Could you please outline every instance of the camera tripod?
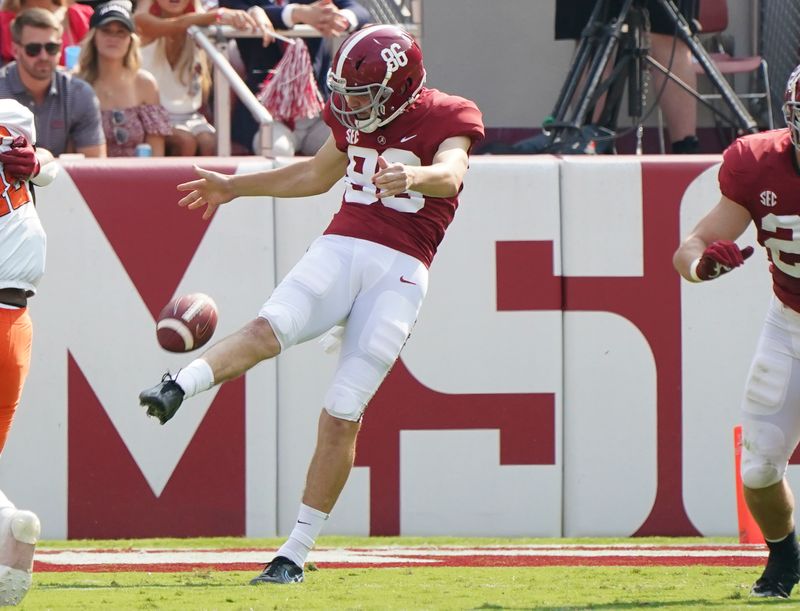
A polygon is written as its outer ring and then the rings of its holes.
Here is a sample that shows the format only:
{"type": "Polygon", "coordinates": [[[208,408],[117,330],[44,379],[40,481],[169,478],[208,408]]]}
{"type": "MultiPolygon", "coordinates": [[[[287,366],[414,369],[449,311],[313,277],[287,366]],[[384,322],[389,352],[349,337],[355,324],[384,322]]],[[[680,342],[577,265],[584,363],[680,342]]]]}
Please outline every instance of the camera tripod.
{"type": "Polygon", "coordinates": [[[543,125],[546,141],[541,153],[588,153],[596,141],[611,143],[616,136],[617,123],[626,83],[628,91],[628,112],[636,127],[637,136],[636,151],[641,152],[643,109],[646,95],[647,67],[652,66],[708,107],[723,123],[733,128],[740,134],[758,132],[758,126],[699,41],[689,23],[673,0],[655,0],[665,9],[675,26],[675,36],[686,44],[727,107],[727,113],[701,98],[699,94],[649,55],[649,20],[644,0],[623,0],[618,14],[613,18],[609,0],[597,0],[587,24],[582,32],[575,55],[553,111],[543,125]],[[594,122],[592,116],[604,93],[606,97],[598,117],[594,122]],[[616,49],[616,59],[608,76],[603,76],[616,49]]]}

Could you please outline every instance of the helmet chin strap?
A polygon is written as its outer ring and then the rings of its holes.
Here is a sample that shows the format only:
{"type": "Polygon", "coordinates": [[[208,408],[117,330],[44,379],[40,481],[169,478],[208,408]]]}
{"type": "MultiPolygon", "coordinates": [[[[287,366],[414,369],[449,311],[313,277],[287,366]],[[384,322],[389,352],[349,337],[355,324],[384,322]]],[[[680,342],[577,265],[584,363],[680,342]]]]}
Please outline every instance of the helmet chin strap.
{"type": "Polygon", "coordinates": [[[379,127],[386,125],[396,118],[399,115],[416,99],[417,95],[416,95],[405,102],[390,116],[384,119],[377,117],[374,109],[370,118],[362,121],[358,121],[357,123],[359,131],[366,133],[372,133],[379,127]],[[363,128],[361,125],[363,123],[363,128]]]}
{"type": "Polygon", "coordinates": [[[422,78],[418,86],[405,102],[398,107],[393,114],[386,118],[379,121],[377,125],[379,127],[387,124],[393,120],[404,111],[410,105],[417,99],[425,84],[426,80],[426,74],[424,71],[422,78]]]}
{"type": "MultiPolygon", "coordinates": [[[[355,125],[357,130],[364,133],[373,133],[377,128],[388,124],[403,112],[410,105],[418,98],[426,82],[426,73],[423,71],[422,79],[417,87],[407,100],[400,105],[390,116],[382,119],[378,114],[377,108],[373,107],[370,111],[370,116],[368,119],[360,120],[356,118],[355,125]]],[[[388,75],[384,81],[383,86],[385,89],[390,75],[388,75]]],[[[379,106],[382,110],[383,105],[379,106]]]]}
{"type": "Polygon", "coordinates": [[[366,133],[373,133],[381,124],[374,110],[373,110],[369,119],[361,120],[356,120],[356,124],[358,131],[366,133]]]}

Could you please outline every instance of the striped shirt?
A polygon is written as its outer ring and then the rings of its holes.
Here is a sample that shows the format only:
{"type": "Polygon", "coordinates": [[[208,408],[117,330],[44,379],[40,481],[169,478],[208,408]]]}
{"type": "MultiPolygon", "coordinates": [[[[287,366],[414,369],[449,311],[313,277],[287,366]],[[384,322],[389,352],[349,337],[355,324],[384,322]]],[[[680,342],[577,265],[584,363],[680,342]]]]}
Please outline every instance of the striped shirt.
{"type": "Polygon", "coordinates": [[[105,143],[98,100],[91,86],[83,80],[61,69],[55,71],[47,94],[42,104],[37,104],[28,92],[20,78],[16,62],[0,67],[0,98],[14,98],[34,113],[36,131],[38,136],[37,145],[46,149],[56,156],[66,152],[69,144],[75,149],[99,145],[105,143]]]}

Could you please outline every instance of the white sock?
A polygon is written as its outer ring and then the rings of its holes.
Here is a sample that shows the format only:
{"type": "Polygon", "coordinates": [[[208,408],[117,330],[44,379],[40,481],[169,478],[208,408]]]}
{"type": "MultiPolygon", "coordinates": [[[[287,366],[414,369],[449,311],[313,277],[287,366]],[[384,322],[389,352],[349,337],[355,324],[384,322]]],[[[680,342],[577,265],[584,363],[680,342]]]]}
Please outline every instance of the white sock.
{"type": "Polygon", "coordinates": [[[180,370],[175,381],[185,393],[184,398],[188,398],[214,387],[214,377],[213,372],[210,366],[205,360],[198,358],[193,361],[186,367],[180,370]]]}
{"type": "Polygon", "coordinates": [[[321,531],[323,526],[329,515],[301,503],[296,524],[288,539],[277,552],[276,556],[284,556],[302,568],[307,557],[321,531]]]}

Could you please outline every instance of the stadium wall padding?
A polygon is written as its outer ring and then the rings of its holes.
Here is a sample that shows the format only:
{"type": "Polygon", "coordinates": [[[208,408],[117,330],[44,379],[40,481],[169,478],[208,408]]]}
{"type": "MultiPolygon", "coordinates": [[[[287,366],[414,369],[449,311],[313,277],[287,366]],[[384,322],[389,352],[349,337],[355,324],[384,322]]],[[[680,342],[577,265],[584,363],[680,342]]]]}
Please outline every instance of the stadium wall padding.
{"type": "MultiPolygon", "coordinates": [[[[521,536],[736,535],[732,432],[750,359],[771,292],[766,257],[760,248],[746,266],[716,281],[695,286],[680,280],[670,261],[680,239],[717,200],[717,157],[473,157],[457,214],[432,267],[429,295],[406,349],[366,412],[353,473],[326,527],[325,534],[521,536]]],[[[340,205],[341,184],[323,196],[301,199],[251,198],[223,207],[210,222],[177,206],[176,184],[191,179],[193,159],[68,161],[52,186],[37,190],[37,206],[48,235],[47,272],[30,307],[35,326],[31,375],[0,465],[0,487],[18,504],[40,514],[45,538],[102,538],[220,535],[276,536],[291,531],[316,435],[316,421],[337,359],[313,340],[251,370],[244,377],[189,400],[165,427],[144,416],[137,393],[201,354],[172,355],[157,347],[153,318],[173,295],[200,291],[212,295],[220,309],[217,340],[255,316],[276,281],[288,272],[340,205]]],[[[199,159],[202,166],[240,174],[293,160],[199,159]]],[[[750,230],[740,243],[755,243],[750,230]]],[[[790,481],[800,483],[792,466],[790,481]]]]}

